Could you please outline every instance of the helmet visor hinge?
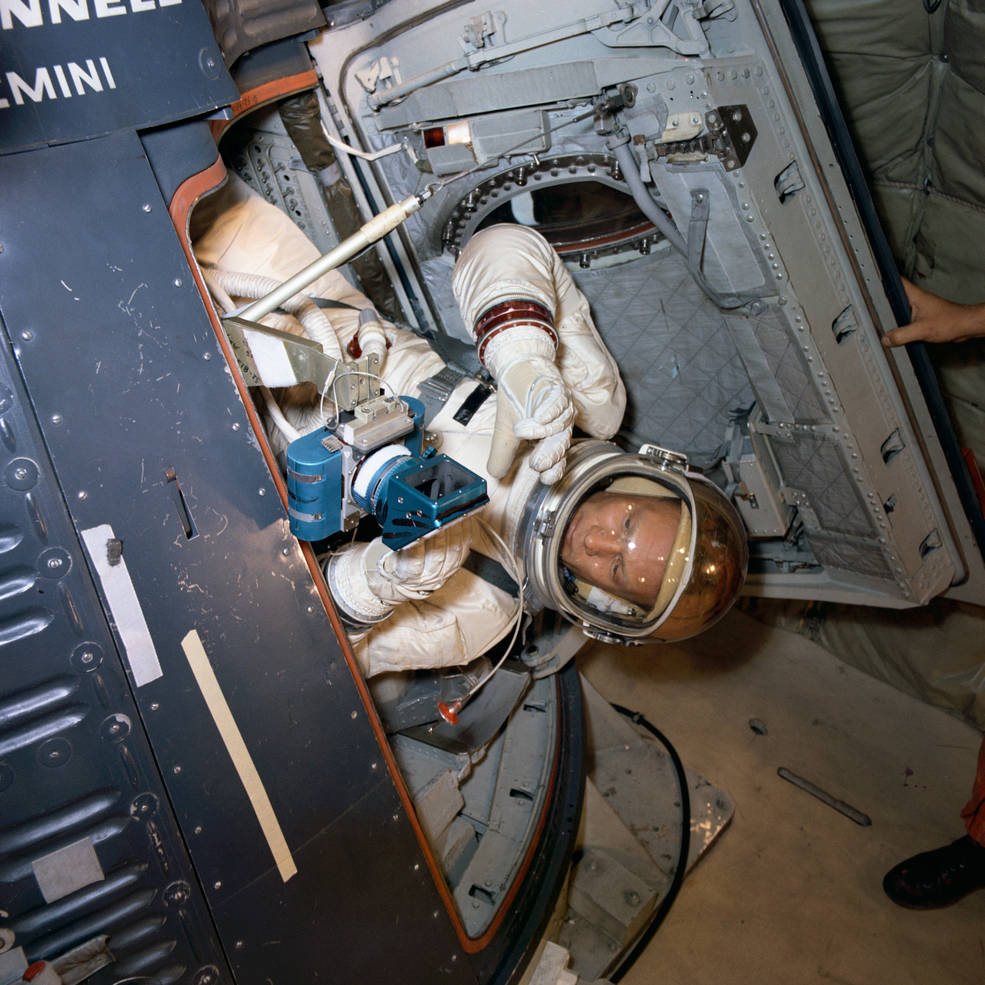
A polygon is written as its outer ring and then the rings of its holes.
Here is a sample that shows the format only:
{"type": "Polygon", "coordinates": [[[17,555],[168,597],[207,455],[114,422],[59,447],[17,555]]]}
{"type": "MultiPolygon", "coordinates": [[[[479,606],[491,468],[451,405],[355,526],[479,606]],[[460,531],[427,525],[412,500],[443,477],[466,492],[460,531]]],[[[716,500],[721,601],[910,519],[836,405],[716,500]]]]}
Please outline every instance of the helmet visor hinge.
{"type": "Polygon", "coordinates": [[[553,534],[556,526],[556,511],[551,511],[537,518],[534,524],[534,535],[545,539],[553,534]]]}

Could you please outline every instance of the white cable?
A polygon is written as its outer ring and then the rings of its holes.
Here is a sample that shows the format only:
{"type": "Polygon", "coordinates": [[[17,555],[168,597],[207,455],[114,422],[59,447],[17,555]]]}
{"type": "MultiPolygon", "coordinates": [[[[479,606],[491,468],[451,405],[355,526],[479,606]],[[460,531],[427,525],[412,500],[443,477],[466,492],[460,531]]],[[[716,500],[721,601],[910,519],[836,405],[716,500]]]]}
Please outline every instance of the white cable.
{"type": "Polygon", "coordinates": [[[394,153],[401,152],[404,148],[402,143],[391,145],[375,152],[362,151],[347,144],[329,134],[323,125],[323,133],[325,137],[332,146],[352,156],[368,161],[374,161],[380,158],[394,153]]]}
{"type": "Polygon", "coordinates": [[[518,566],[501,537],[482,519],[477,518],[477,521],[487,535],[491,537],[499,547],[502,553],[500,559],[509,570],[518,587],[518,607],[512,636],[499,661],[463,697],[457,700],[457,707],[456,711],[461,709],[492,677],[501,667],[511,652],[519,634],[524,610],[524,597],[522,580],[518,566]]]}
{"type": "Polygon", "coordinates": [[[337,385],[340,380],[349,376],[360,376],[375,380],[380,383],[381,387],[389,387],[379,375],[365,371],[355,370],[348,370],[340,376],[337,371],[332,375],[332,393],[333,403],[336,409],[336,415],[335,424],[338,424],[339,416],[339,404],[337,392],[337,385]]]}
{"type": "MultiPolygon", "coordinates": [[[[268,415],[274,425],[289,444],[302,436],[303,432],[290,422],[268,388],[263,385],[260,389],[268,415]]],[[[217,268],[203,266],[201,269],[208,288],[214,299],[225,314],[235,309],[235,303],[223,285],[221,277],[216,276],[218,272],[217,268]]],[[[320,409],[320,417],[324,416],[322,407],[320,409]]]]}
{"type": "Polygon", "coordinates": [[[334,382],[337,375],[338,365],[326,378],[323,386],[320,391],[319,410],[319,416],[322,421],[322,425],[331,429],[335,427],[339,421],[339,413],[334,386],[334,382]],[[327,395],[327,391],[330,384],[333,386],[333,398],[332,402],[335,412],[334,422],[329,426],[328,418],[325,412],[325,400],[327,395]]]}
{"type": "MultiPolygon", "coordinates": [[[[324,353],[342,362],[344,358],[338,338],[329,318],[308,296],[298,293],[282,302],[281,306],[297,318],[308,337],[320,344],[324,353]]],[[[211,290],[213,283],[232,296],[246,298],[262,298],[280,285],[280,281],[257,274],[250,274],[216,268],[203,268],[203,272],[211,290]]]]}
{"type": "Polygon", "coordinates": [[[327,378],[321,390],[321,397],[319,405],[319,415],[323,420],[324,425],[333,428],[339,423],[338,399],[336,387],[341,380],[349,376],[360,376],[375,380],[383,387],[393,392],[393,388],[380,376],[370,372],[346,368],[344,372],[339,373],[339,365],[327,378]],[[329,425],[327,417],[324,412],[324,403],[330,383],[332,387],[332,402],[335,407],[335,417],[333,423],[329,425]]]}
{"type": "Polygon", "coordinates": [[[215,301],[221,308],[223,314],[228,314],[234,310],[236,306],[231,297],[225,289],[217,275],[217,269],[211,267],[201,266],[201,271],[204,279],[215,301]]]}
{"type": "Polygon", "coordinates": [[[369,357],[376,356],[378,361],[378,371],[381,371],[387,354],[387,338],[379,316],[375,309],[371,306],[361,310],[359,314],[359,325],[357,331],[356,338],[362,355],[369,357]]]}
{"type": "Polygon", "coordinates": [[[275,426],[289,443],[301,437],[301,432],[289,422],[268,388],[264,386],[260,388],[266,406],[267,412],[275,426]]]}

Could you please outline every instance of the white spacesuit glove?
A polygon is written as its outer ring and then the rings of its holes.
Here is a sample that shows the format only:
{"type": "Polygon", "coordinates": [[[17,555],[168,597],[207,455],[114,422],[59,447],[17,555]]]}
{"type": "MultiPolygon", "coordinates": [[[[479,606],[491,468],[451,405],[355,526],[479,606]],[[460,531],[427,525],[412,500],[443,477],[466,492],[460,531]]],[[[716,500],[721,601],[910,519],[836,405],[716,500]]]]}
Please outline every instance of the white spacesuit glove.
{"type": "Polygon", "coordinates": [[[508,473],[522,439],[536,442],[528,460],[529,465],[540,474],[541,483],[551,484],[559,480],[563,472],[565,454],[570,444],[574,415],[570,394],[554,361],[555,345],[551,336],[537,326],[517,325],[500,333],[484,347],[484,362],[498,386],[496,417],[487,468],[492,477],[501,478],[508,473]]]}
{"type": "MultiPolygon", "coordinates": [[[[588,303],[557,253],[537,230],[514,224],[490,226],[477,232],[465,246],[455,264],[452,285],[467,330],[479,348],[480,361],[488,365],[482,350],[492,351],[503,335],[512,344],[520,339],[519,330],[538,326],[553,343],[557,353],[545,357],[557,367],[574,407],[576,426],[595,438],[611,438],[619,429],[626,408],[626,395],[617,364],[605,346],[594,325],[588,303]]],[[[560,442],[548,442],[534,454],[536,458],[560,454],[560,442]]]]}
{"type": "Polygon", "coordinates": [[[499,225],[480,231],[468,242],[456,262],[452,287],[469,333],[476,342],[479,359],[497,382],[498,390],[496,423],[487,467],[492,478],[502,478],[509,470],[522,440],[536,442],[527,461],[547,485],[561,478],[575,413],[570,392],[557,365],[558,334],[556,324],[558,301],[558,277],[568,277],[552,248],[538,233],[517,225],[499,225]]]}
{"type": "Polygon", "coordinates": [[[350,544],[333,554],[325,564],[325,574],[331,593],[343,616],[350,623],[368,628],[386,618],[397,605],[405,601],[426,598],[460,568],[471,549],[473,523],[467,519],[442,528],[430,535],[396,551],[386,547],[379,538],[367,543],[350,544]]]}

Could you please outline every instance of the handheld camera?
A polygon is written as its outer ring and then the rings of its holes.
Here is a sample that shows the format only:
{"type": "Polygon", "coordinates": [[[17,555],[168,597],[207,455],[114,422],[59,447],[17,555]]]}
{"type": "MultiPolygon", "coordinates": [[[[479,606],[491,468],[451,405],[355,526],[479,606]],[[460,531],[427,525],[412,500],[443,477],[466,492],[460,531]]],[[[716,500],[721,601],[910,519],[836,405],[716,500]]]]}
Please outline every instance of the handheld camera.
{"type": "Polygon", "coordinates": [[[300,539],[314,541],[354,528],[363,515],[373,515],[381,526],[383,544],[395,550],[467,515],[488,502],[485,480],[449,457],[424,446],[422,426],[424,407],[417,399],[382,395],[375,386],[375,393],[339,414],[338,422],[293,441],[287,449],[288,502],[291,531],[300,539]]]}

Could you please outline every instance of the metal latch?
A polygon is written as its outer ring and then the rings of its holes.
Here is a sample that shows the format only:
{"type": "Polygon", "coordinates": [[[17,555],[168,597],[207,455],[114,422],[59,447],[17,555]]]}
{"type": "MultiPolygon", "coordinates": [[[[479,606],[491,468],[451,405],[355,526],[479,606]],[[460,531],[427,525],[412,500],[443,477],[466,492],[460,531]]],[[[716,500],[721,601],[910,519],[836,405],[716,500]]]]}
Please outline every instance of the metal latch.
{"type": "Polygon", "coordinates": [[[536,519],[534,526],[534,535],[545,539],[549,537],[553,534],[556,527],[556,511],[550,511],[545,515],[536,519]]]}
{"type": "Polygon", "coordinates": [[[774,180],[774,186],[781,205],[804,189],[805,185],[797,162],[793,161],[777,174],[774,180]]]}

